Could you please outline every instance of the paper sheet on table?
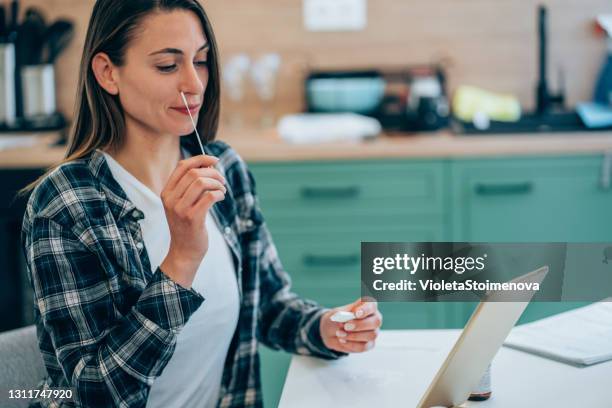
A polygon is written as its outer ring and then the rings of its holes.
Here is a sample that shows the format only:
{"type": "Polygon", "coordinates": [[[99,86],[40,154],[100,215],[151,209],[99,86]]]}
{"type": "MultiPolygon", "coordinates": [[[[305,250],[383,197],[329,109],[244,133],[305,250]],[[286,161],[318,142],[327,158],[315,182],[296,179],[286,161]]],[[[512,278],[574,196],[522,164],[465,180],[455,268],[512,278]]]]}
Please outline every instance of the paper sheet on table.
{"type": "Polygon", "coordinates": [[[505,341],[504,345],[555,360],[575,365],[591,365],[612,359],[612,297],[606,300],[530,323],[515,327],[505,341]]]}

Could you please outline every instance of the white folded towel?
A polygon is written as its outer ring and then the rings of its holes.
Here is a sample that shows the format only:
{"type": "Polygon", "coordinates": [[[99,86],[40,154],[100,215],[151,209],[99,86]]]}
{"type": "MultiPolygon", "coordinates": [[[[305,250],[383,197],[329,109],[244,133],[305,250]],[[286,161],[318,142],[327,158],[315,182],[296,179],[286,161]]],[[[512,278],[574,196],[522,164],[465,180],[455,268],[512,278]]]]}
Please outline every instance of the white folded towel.
{"type": "Polygon", "coordinates": [[[287,115],[281,118],[278,124],[278,132],[285,141],[296,144],[319,143],[342,141],[359,141],[377,136],[381,131],[382,127],[376,119],[362,115],[351,113],[327,114],[318,114],[306,113],[304,114],[297,114],[287,115]]]}

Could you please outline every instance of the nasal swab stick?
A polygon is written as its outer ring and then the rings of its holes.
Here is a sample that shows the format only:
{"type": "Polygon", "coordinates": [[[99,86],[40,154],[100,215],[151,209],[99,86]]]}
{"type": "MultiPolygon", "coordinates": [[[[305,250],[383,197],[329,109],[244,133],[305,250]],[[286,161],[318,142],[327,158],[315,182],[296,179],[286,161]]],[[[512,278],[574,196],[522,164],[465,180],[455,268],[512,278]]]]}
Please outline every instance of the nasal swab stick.
{"type": "Polygon", "coordinates": [[[206,155],[197,129],[195,121],[193,117],[189,108],[189,106],[185,96],[183,92],[181,90],[181,95],[186,108],[192,123],[195,132],[197,137],[197,139],[203,155],[206,155]]]}

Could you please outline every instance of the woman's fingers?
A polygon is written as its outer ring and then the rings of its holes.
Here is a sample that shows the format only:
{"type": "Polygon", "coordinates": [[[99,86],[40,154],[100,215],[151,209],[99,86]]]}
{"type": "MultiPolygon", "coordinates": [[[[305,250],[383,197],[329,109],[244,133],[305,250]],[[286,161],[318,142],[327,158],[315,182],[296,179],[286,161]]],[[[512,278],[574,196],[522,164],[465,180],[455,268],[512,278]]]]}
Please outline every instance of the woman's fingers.
{"type": "Polygon", "coordinates": [[[202,210],[207,211],[213,203],[225,199],[226,187],[226,180],[220,172],[213,167],[218,161],[217,157],[205,155],[198,155],[185,160],[181,160],[171,175],[161,195],[166,210],[171,212],[182,218],[196,218],[205,214],[202,210]]]}
{"type": "Polygon", "coordinates": [[[214,203],[221,201],[225,199],[225,195],[222,191],[218,190],[209,190],[204,193],[190,210],[191,218],[196,219],[201,219],[214,203]]]}
{"type": "Polygon", "coordinates": [[[339,329],[336,333],[336,337],[340,340],[350,341],[355,342],[362,342],[375,341],[379,333],[379,328],[374,330],[365,331],[357,332],[347,332],[339,329]]]}
{"type": "Polygon", "coordinates": [[[360,300],[358,304],[354,307],[353,312],[357,319],[362,319],[367,317],[377,312],[377,301],[366,301],[360,300]]]}
{"type": "Polygon", "coordinates": [[[378,311],[377,302],[371,298],[362,298],[350,304],[346,305],[327,311],[321,320],[320,327],[322,337],[326,346],[338,351],[350,353],[367,351],[373,347],[378,336],[380,328],[382,324],[382,314],[378,311]],[[355,318],[345,323],[335,322],[330,319],[337,311],[349,311],[355,313],[355,318]]]}
{"type": "Polygon", "coordinates": [[[378,328],[382,325],[382,316],[378,310],[374,314],[362,319],[354,319],[350,321],[343,324],[342,329],[347,332],[356,332],[363,331],[374,330],[378,328]]]}
{"type": "Polygon", "coordinates": [[[179,161],[178,165],[171,175],[165,187],[172,191],[181,179],[190,169],[197,168],[213,166],[220,160],[217,157],[208,155],[198,155],[190,158],[179,161]]]}
{"type": "Polygon", "coordinates": [[[187,191],[191,186],[193,182],[200,178],[208,178],[216,180],[222,185],[225,183],[225,178],[221,175],[219,171],[213,168],[194,168],[187,171],[172,191],[172,195],[176,201],[182,198],[187,192],[187,191]]]}
{"type": "Polygon", "coordinates": [[[215,179],[209,178],[196,178],[191,184],[183,196],[181,197],[176,205],[175,210],[178,214],[182,214],[188,211],[192,206],[196,204],[199,199],[205,191],[216,190],[222,191],[225,195],[226,189],[222,183],[215,179]]]}
{"type": "Polygon", "coordinates": [[[333,338],[330,343],[333,349],[341,352],[352,353],[358,353],[367,351],[373,348],[375,344],[375,340],[364,342],[345,341],[340,338],[333,338]]]}

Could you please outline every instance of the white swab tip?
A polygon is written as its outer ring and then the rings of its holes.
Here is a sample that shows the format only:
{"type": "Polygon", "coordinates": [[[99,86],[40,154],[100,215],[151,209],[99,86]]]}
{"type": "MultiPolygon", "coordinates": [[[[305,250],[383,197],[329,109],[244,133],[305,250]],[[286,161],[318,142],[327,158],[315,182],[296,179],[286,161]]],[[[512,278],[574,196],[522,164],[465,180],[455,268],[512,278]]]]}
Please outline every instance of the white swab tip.
{"type": "Polygon", "coordinates": [[[330,317],[331,321],[342,323],[347,322],[354,319],[356,317],[354,313],[346,311],[339,311],[335,313],[330,317]]]}

